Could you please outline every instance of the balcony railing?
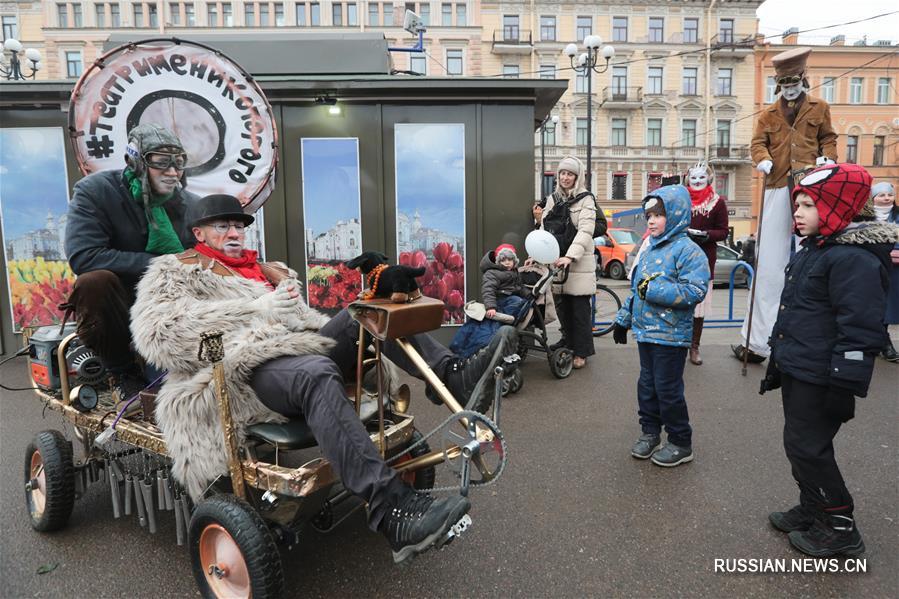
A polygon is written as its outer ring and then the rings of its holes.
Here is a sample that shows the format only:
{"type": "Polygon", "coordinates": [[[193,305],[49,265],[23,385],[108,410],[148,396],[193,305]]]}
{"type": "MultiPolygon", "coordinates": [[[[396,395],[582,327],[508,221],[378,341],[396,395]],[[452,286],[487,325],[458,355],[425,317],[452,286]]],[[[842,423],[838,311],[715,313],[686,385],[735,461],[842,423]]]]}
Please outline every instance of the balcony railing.
{"type": "Polygon", "coordinates": [[[528,30],[523,30],[516,27],[505,27],[493,31],[492,48],[494,53],[501,54],[529,54],[533,47],[532,31],[528,30]]]}
{"type": "MultiPolygon", "coordinates": [[[[650,159],[654,161],[689,160],[696,161],[704,156],[704,147],[692,146],[642,146],[612,145],[598,142],[593,145],[592,154],[593,158],[620,158],[636,160],[650,159]]],[[[749,162],[749,146],[711,146],[710,151],[710,160],[716,164],[749,162]]],[[[582,145],[575,146],[545,146],[545,158],[549,161],[557,160],[568,154],[572,154],[583,160],[586,156],[586,147],[582,145]]],[[[539,156],[539,143],[536,150],[539,156]]]]}
{"type": "Polygon", "coordinates": [[[715,162],[741,162],[748,161],[750,157],[749,150],[749,146],[745,145],[737,146],[728,145],[730,146],[710,146],[710,161],[715,162]]]}
{"type": "Polygon", "coordinates": [[[642,87],[630,87],[612,86],[603,88],[603,104],[618,104],[622,105],[633,104],[641,105],[643,96],[642,87]]]}

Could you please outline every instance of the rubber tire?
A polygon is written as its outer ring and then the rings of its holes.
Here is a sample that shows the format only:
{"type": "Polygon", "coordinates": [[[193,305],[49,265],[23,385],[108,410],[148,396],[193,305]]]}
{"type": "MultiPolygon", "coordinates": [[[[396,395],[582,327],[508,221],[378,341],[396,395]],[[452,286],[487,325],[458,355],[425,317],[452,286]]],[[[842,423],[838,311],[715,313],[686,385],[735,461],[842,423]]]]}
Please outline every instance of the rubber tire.
{"type": "Polygon", "coordinates": [[[556,378],[561,379],[567,378],[570,374],[573,368],[573,352],[567,348],[560,348],[551,352],[549,356],[549,364],[551,372],[556,378]]]}
{"type": "MultiPolygon", "coordinates": [[[[410,480],[401,475],[404,481],[411,485],[414,489],[422,491],[428,490],[434,487],[436,480],[436,466],[430,466],[411,473],[404,473],[415,476],[413,480],[410,480]]],[[[426,441],[411,451],[408,455],[412,459],[431,453],[431,449],[426,441]]],[[[424,437],[418,430],[414,430],[409,445],[416,443],[424,437]]]]}
{"type": "Polygon", "coordinates": [[[520,368],[516,368],[511,377],[509,384],[509,389],[510,393],[515,394],[519,392],[523,386],[524,382],[523,375],[520,368]]]}
{"type": "Polygon", "coordinates": [[[609,277],[615,280],[622,280],[625,278],[626,270],[624,266],[621,262],[617,261],[613,261],[609,263],[608,269],[609,277]]]}
{"type": "Polygon", "coordinates": [[[251,581],[252,597],[256,599],[278,598],[282,596],[284,583],[281,557],[272,535],[262,517],[246,502],[231,494],[221,494],[210,497],[196,506],[190,521],[188,533],[188,544],[194,576],[201,594],[205,598],[216,598],[205,579],[204,565],[200,563],[199,542],[202,531],[210,524],[220,524],[231,536],[241,550],[251,581]]]}
{"type": "Polygon", "coordinates": [[[57,430],[46,430],[38,433],[26,449],[24,468],[24,480],[26,484],[31,479],[31,460],[34,453],[39,452],[44,465],[45,485],[45,504],[43,514],[37,520],[32,516],[30,492],[25,491],[25,498],[32,527],[39,532],[55,531],[65,527],[71,515],[75,500],[75,486],[72,444],[57,430]]]}

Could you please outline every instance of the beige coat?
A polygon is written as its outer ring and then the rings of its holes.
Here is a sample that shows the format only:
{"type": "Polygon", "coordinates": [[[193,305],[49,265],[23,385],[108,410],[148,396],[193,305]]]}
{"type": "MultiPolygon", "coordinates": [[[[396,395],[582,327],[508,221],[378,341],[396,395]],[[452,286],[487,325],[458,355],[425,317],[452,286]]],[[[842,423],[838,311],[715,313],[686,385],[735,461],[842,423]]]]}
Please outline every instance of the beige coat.
{"type": "MultiPolygon", "coordinates": [[[[568,279],[561,285],[553,284],[553,293],[579,296],[595,294],[596,288],[596,262],[594,252],[594,243],[592,235],[594,229],[596,217],[596,202],[592,195],[588,195],[570,206],[571,222],[576,226],[578,231],[571,245],[565,255],[572,259],[568,279]]],[[[552,194],[547,199],[546,205],[543,211],[543,219],[547,216],[554,206],[554,198],[552,194]]],[[[540,228],[544,227],[541,222],[540,228]]]]}
{"type": "Polygon", "coordinates": [[[829,106],[827,102],[821,99],[806,95],[792,128],[779,110],[779,100],[764,109],[757,120],[750,148],[753,162],[757,164],[764,160],[771,160],[773,164],[772,169],[766,180],[766,187],[771,189],[788,186],[787,177],[792,172],[815,166],[817,156],[825,156],[835,161],[837,157],[836,145],[837,135],[832,128],[829,106]]]}

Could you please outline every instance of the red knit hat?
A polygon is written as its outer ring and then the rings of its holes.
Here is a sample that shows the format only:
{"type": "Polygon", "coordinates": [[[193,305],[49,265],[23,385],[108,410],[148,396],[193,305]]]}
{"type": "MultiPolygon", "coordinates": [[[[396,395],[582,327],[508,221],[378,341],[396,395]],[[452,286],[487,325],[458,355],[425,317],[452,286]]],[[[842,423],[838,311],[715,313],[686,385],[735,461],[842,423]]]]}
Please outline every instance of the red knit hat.
{"type": "Polygon", "coordinates": [[[793,189],[792,196],[794,202],[798,193],[805,193],[813,199],[819,214],[819,235],[829,236],[845,228],[862,208],[869,197],[872,177],[864,168],[858,165],[846,163],[825,165],[815,169],[803,177],[793,189]]]}
{"type": "Polygon", "coordinates": [[[494,252],[495,261],[499,264],[502,254],[510,254],[514,261],[517,266],[518,260],[516,249],[513,245],[504,243],[497,246],[494,252]]]}

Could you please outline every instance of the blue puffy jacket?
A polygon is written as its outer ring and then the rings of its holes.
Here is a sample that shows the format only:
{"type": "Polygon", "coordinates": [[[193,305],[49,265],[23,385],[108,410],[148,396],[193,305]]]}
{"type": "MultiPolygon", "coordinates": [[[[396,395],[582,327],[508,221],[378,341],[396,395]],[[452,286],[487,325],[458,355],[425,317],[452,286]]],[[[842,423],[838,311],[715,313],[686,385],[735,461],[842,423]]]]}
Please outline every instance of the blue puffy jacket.
{"type": "Polygon", "coordinates": [[[637,342],[673,346],[691,346],[693,307],[705,298],[710,277],[708,261],[702,250],[686,234],[691,218],[691,204],[688,190],[682,184],[658,188],[650,196],[659,198],[664,203],[667,219],[665,231],[660,237],[650,238],[650,246],[642,255],[633,272],[631,287],[632,293],[616,316],[616,323],[631,329],[637,342]],[[657,274],[657,278],[651,280],[647,288],[645,301],[637,293],[637,286],[640,281],[657,274]]]}

